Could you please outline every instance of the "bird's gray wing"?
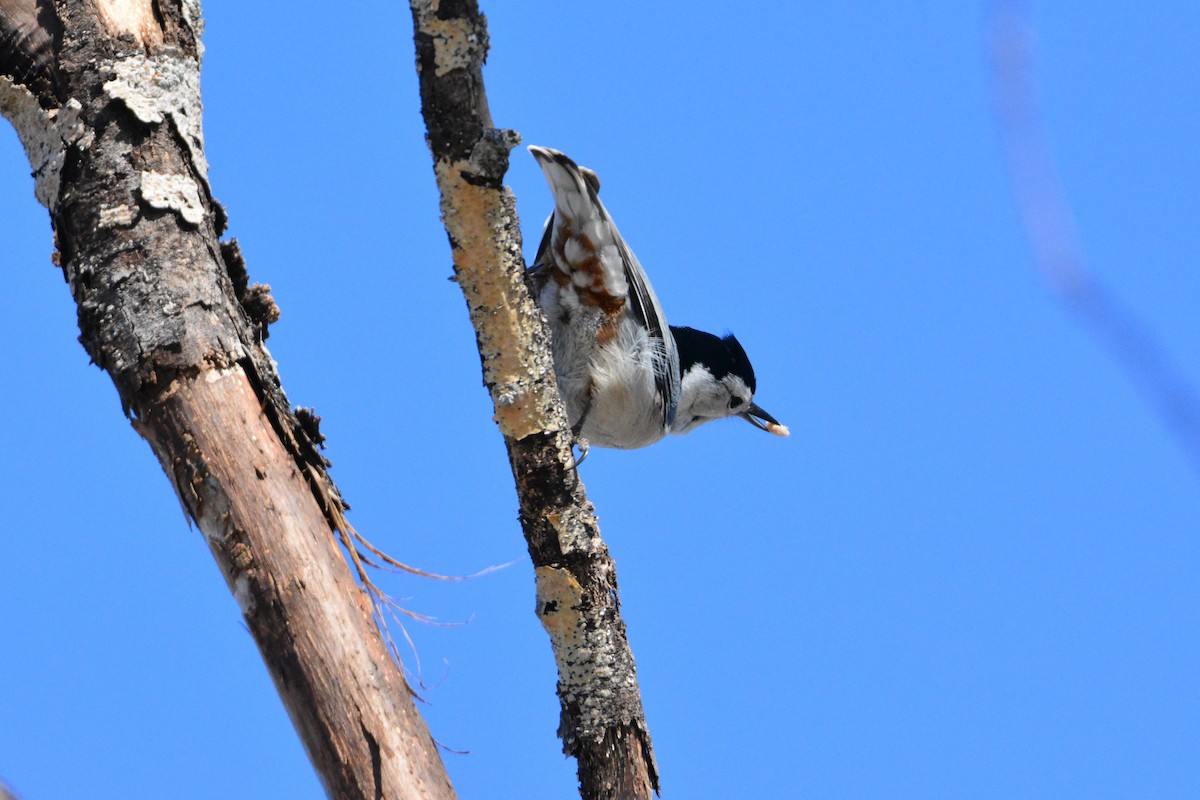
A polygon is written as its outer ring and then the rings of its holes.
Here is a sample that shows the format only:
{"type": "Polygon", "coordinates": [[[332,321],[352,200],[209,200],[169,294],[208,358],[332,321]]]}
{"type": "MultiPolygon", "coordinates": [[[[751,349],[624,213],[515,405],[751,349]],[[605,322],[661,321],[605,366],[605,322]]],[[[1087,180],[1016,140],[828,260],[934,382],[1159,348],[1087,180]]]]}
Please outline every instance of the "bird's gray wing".
{"type": "Polygon", "coordinates": [[[651,343],[657,349],[652,355],[656,388],[663,397],[663,417],[664,427],[669,429],[674,420],[681,391],[679,357],[675,340],[667,324],[663,310],[644,271],[636,257],[618,232],[616,237],[624,264],[625,275],[629,286],[628,303],[628,312],[646,327],[651,343]]]}
{"type": "Polygon", "coordinates": [[[552,212],[545,223],[542,237],[534,259],[524,274],[525,281],[535,299],[539,298],[548,277],[549,270],[553,268],[550,251],[552,238],[552,228],[554,221],[554,216],[552,212]]]}

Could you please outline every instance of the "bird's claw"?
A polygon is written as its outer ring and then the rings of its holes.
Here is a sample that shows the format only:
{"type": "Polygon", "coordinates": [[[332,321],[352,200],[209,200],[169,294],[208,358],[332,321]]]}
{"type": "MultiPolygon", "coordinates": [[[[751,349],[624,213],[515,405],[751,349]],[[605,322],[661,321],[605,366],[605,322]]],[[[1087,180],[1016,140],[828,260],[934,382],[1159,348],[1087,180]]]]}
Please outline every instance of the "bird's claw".
{"type": "Polygon", "coordinates": [[[571,462],[568,469],[575,470],[585,460],[588,454],[590,446],[586,438],[576,435],[572,446],[571,462]],[[579,452],[578,458],[574,457],[574,448],[578,448],[579,452]]]}

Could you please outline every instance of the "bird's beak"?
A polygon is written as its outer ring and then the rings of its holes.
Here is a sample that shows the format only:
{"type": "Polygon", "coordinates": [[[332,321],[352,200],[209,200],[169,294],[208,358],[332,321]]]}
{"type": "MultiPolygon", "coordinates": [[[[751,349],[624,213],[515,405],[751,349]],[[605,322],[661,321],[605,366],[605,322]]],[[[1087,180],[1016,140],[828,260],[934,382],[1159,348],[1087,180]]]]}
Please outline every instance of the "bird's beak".
{"type": "Polygon", "coordinates": [[[789,429],[780,423],[768,413],[755,404],[751,403],[750,407],[739,416],[758,428],[765,431],[781,437],[786,437],[790,435],[789,429]]]}

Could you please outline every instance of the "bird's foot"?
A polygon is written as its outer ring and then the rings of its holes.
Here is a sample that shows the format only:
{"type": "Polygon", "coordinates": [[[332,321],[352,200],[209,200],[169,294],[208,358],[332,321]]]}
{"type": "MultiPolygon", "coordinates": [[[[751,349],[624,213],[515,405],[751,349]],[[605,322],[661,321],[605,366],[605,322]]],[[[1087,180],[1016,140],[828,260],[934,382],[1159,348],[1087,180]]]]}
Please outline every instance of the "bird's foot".
{"type": "Polygon", "coordinates": [[[588,454],[590,446],[587,439],[581,435],[575,434],[572,448],[571,459],[571,463],[568,468],[574,470],[585,460],[588,454]],[[574,451],[577,447],[579,452],[578,457],[575,457],[574,451]]]}

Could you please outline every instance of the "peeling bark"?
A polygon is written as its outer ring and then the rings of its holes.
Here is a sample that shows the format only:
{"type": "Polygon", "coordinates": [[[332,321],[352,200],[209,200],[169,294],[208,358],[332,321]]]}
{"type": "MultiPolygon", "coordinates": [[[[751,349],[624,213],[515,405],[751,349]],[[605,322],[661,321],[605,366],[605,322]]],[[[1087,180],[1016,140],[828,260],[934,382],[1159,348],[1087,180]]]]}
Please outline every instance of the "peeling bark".
{"type": "Polygon", "coordinates": [[[474,0],[411,0],[422,104],[457,281],[463,291],[479,345],[485,383],[495,406],[495,419],[505,439],[517,487],[523,527],[536,574],[537,612],[549,634],[559,672],[560,728],[565,753],[576,757],[582,798],[647,798],[658,789],[658,777],[625,628],[620,616],[615,569],[571,457],[572,436],[556,386],[547,326],[524,284],[520,234],[513,195],[502,183],[511,149],[520,140],[515,132],[494,128],[481,75],[488,44],[486,23],[474,0]]]}
{"type": "Polygon", "coordinates": [[[345,506],[329,476],[311,415],[293,414],[263,340],[278,311],[264,287],[250,286],[235,242],[219,243],[226,219],[209,186],[200,121],[200,10],[196,0],[0,0],[0,110],[17,129],[34,171],[36,196],[49,210],[59,250],[56,256],[78,306],[80,340],[94,362],[109,373],[135,429],[148,441],[191,519],[202,532],[238,604],[327,793],[338,798],[415,798],[443,800],[454,796],[433,741],[413,704],[410,692],[373,622],[370,604],[344,562],[333,535],[346,536],[345,506]]]}

